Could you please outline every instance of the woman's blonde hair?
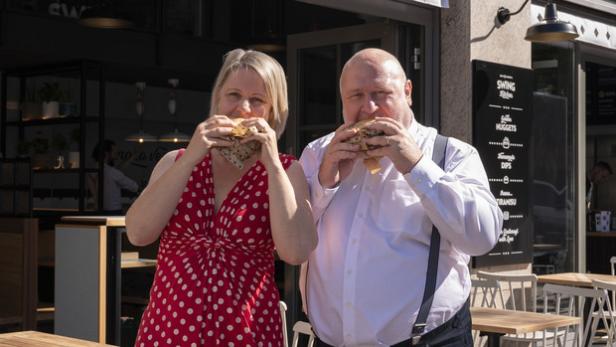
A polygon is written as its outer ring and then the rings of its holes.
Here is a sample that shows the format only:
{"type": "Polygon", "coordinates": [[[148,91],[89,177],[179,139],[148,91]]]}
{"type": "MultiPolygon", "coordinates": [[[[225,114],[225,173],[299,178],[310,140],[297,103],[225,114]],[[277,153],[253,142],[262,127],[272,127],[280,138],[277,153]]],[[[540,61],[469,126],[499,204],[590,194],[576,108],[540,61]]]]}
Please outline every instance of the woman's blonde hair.
{"type": "Polygon", "coordinates": [[[287,85],[284,70],[275,59],[261,52],[251,50],[235,49],[225,54],[223,64],[216,79],[211,96],[209,116],[216,114],[220,98],[221,87],[226,81],[228,77],[232,72],[242,69],[250,68],[260,76],[264,83],[268,100],[272,104],[272,109],[268,118],[268,122],[275,131],[279,139],[284,130],[288,114],[287,85]]]}

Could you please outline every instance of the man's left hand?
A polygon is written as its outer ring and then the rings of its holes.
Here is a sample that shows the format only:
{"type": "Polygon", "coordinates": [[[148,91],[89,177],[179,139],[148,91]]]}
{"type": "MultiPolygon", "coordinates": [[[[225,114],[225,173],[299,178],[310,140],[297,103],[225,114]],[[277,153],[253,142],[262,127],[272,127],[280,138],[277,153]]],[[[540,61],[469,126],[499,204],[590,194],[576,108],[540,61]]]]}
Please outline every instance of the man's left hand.
{"type": "Polygon", "coordinates": [[[423,155],[422,151],[410,135],[405,127],[397,121],[388,117],[376,117],[375,120],[369,127],[371,129],[383,131],[384,135],[370,138],[366,140],[366,144],[380,146],[380,147],[366,152],[367,156],[372,157],[385,156],[389,158],[400,173],[405,174],[409,173],[419,161],[423,155]]]}

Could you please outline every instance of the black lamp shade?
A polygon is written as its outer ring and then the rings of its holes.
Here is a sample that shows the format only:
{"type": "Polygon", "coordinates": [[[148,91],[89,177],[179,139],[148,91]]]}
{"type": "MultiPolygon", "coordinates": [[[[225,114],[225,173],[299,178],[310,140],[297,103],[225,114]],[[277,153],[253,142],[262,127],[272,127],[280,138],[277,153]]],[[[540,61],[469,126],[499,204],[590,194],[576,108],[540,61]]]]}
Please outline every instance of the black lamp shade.
{"type": "Polygon", "coordinates": [[[557,18],[557,14],[556,5],[550,2],[546,6],[544,19],[538,23],[528,28],[525,39],[534,42],[548,42],[572,40],[578,37],[579,35],[575,26],[568,22],[562,21],[557,18]]]}
{"type": "Polygon", "coordinates": [[[104,29],[125,29],[133,27],[133,23],[125,18],[117,11],[113,1],[108,2],[102,2],[83,11],[80,17],[79,22],[80,24],[88,27],[104,29]]]}

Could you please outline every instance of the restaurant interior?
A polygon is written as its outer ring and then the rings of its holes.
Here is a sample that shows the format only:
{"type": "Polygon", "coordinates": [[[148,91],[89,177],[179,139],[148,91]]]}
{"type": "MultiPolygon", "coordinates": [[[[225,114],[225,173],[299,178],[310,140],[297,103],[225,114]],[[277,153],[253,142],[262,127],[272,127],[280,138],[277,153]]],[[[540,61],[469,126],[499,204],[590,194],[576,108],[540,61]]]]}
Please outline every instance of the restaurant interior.
{"type": "MultiPolygon", "coordinates": [[[[124,212],[146,185],[156,162],[168,151],[184,147],[195,127],[208,113],[211,88],[225,52],[240,47],[266,51],[288,69],[288,36],[317,31],[368,25],[390,25],[390,19],[288,0],[148,0],[110,1],[113,18],[126,20],[108,24],[82,20],[97,1],[81,0],[0,0],[0,334],[32,330],[122,346],[132,346],[148,297],[156,264],[157,243],[144,247],[135,247],[127,241],[123,217],[107,217],[104,208],[103,164],[91,157],[96,144],[112,139],[117,147],[116,167],[138,184],[137,192],[122,190],[121,203],[124,212]],[[93,231],[94,238],[82,238],[79,230],[93,231]],[[74,313],[86,306],[89,314],[82,317],[74,313]],[[112,24],[118,28],[100,28],[112,24]]],[[[565,174],[573,166],[571,146],[577,146],[571,135],[576,129],[572,55],[566,46],[532,44],[536,115],[546,114],[533,120],[533,129],[551,129],[532,137],[532,252],[531,274],[474,272],[472,296],[476,345],[510,345],[534,343],[541,345],[608,344],[616,340],[615,309],[607,305],[615,290],[616,238],[588,226],[586,267],[591,274],[575,273],[578,252],[574,221],[576,200],[574,174],[565,174]],[[524,312],[517,316],[491,310],[495,307],[524,312]],[[542,152],[542,148],[553,148],[564,145],[561,151],[542,152]],[[557,318],[529,311],[558,313],[557,318]]],[[[304,107],[316,116],[297,125],[296,139],[282,136],[279,149],[299,154],[303,145],[340,125],[341,119],[332,122],[323,116],[341,108],[335,79],[342,62],[358,49],[374,45],[371,40],[351,45],[305,50],[303,77],[307,83],[304,107]]],[[[586,63],[586,167],[603,160],[616,169],[616,69],[613,61],[590,58],[586,63]]],[[[297,283],[298,269],[276,261],[276,282],[286,306],[280,308],[293,346],[310,344],[314,337],[301,308],[297,283]]],[[[597,185],[592,204],[594,211],[611,211],[611,230],[616,230],[616,175],[597,185]]],[[[418,43],[423,29],[417,24],[397,23],[407,47],[426,48],[418,43]]],[[[426,116],[421,95],[414,95],[416,115],[423,122],[426,116]]],[[[426,75],[410,67],[409,75],[418,86],[426,75]]],[[[409,48],[407,65],[413,67],[413,50],[409,48]]],[[[419,87],[413,93],[426,93],[419,87]]]]}

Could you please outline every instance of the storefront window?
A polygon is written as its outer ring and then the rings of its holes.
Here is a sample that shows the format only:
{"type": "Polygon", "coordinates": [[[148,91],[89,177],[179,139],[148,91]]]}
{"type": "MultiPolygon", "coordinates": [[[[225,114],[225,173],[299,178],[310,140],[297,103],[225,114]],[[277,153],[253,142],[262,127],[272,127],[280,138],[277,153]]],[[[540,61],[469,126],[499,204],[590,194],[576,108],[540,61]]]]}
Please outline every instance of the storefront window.
{"type": "Polygon", "coordinates": [[[534,104],[530,163],[533,180],[531,191],[533,225],[534,229],[533,262],[533,272],[539,274],[573,271],[575,266],[576,252],[576,208],[574,199],[576,178],[575,161],[576,145],[574,94],[574,52],[572,48],[563,48],[533,43],[532,50],[533,68],[535,75],[534,104]]]}

